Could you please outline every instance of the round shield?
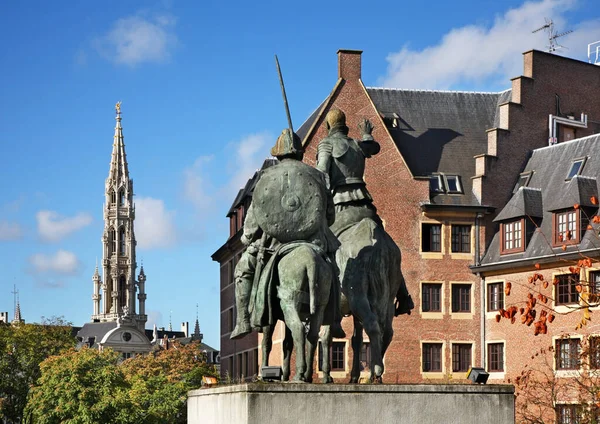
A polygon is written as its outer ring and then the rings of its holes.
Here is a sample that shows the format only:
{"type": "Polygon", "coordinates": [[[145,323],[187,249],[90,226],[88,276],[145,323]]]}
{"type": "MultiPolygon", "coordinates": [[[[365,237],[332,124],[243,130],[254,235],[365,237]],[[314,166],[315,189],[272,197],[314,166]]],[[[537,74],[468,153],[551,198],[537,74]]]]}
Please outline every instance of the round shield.
{"type": "Polygon", "coordinates": [[[252,202],[257,223],[266,233],[281,242],[288,242],[300,240],[305,240],[319,230],[326,218],[327,196],[326,188],[317,170],[299,161],[285,161],[264,171],[254,190],[252,202]]]}

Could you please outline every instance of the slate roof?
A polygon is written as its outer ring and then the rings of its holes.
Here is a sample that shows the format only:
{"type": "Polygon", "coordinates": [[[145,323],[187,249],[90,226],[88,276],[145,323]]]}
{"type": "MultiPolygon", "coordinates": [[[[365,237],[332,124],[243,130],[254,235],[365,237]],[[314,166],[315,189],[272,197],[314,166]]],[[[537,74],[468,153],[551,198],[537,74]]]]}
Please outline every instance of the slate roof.
{"type": "Polygon", "coordinates": [[[598,190],[596,178],[579,175],[572,178],[567,184],[563,184],[558,190],[549,203],[548,208],[549,211],[554,211],[571,207],[576,203],[582,206],[594,206],[590,200],[592,196],[598,196],[598,190]]]}
{"type": "Polygon", "coordinates": [[[520,187],[507,204],[501,211],[493,221],[496,222],[527,216],[538,218],[543,218],[542,193],[540,189],[528,187],[520,187]]]}
{"type": "Polygon", "coordinates": [[[99,342],[101,341],[106,334],[117,326],[117,322],[94,322],[90,323],[85,323],[77,333],[78,343],[78,347],[82,346],[86,344],[90,347],[97,347],[99,342]],[[91,342],[90,338],[94,338],[92,345],[88,344],[88,339],[91,342]]]}
{"type": "MultiPolygon", "coordinates": [[[[600,134],[594,135],[534,150],[525,168],[525,172],[533,172],[527,187],[540,190],[543,215],[539,229],[533,233],[527,243],[525,252],[519,253],[500,255],[500,231],[496,233],[481,262],[482,266],[499,265],[503,263],[532,259],[544,259],[553,260],[564,255],[575,254],[579,251],[595,250],[600,254],[600,241],[597,224],[593,224],[594,230],[588,230],[583,226],[583,236],[579,245],[567,245],[566,251],[562,251],[562,246],[552,247],[552,226],[553,210],[571,208],[576,204],[582,205],[582,214],[587,214],[589,218],[598,213],[598,207],[592,204],[590,197],[598,194],[597,178],[600,178],[600,134]],[[579,176],[567,182],[566,178],[573,161],[583,157],[588,158],[579,176]]],[[[520,196],[520,189],[506,206],[511,208],[514,198],[520,196]]],[[[516,214],[512,211],[505,214],[508,219],[516,214]]],[[[505,213],[504,208],[498,216],[500,217],[505,213]]],[[[526,216],[523,210],[522,216],[526,216]]]]}
{"type": "Polygon", "coordinates": [[[388,129],[406,163],[414,176],[429,176],[435,173],[443,173],[460,176],[464,195],[432,194],[431,202],[435,204],[458,205],[480,205],[472,193],[472,184],[471,177],[475,175],[475,155],[487,153],[487,130],[498,126],[498,105],[511,100],[511,90],[497,93],[462,92],[366,88],[379,113],[396,113],[399,117],[399,127],[388,129]]]}

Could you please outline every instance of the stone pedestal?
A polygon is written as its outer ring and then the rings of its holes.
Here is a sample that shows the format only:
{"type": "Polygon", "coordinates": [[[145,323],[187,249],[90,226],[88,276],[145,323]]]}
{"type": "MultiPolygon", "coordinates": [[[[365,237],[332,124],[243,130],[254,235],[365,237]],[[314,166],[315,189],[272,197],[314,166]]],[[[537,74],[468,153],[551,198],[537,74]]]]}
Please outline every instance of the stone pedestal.
{"type": "Polygon", "coordinates": [[[195,390],[188,393],[188,424],[272,424],[291,423],[298,424],[309,423],[342,424],[433,423],[456,424],[515,424],[514,387],[510,385],[430,385],[365,385],[331,384],[255,383],[195,390]]]}

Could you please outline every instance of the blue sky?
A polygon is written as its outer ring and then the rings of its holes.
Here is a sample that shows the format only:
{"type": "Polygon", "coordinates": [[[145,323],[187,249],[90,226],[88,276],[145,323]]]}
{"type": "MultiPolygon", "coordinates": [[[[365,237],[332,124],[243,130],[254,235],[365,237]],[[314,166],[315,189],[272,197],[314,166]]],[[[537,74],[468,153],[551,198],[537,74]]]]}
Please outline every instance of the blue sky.
{"type": "Polygon", "coordinates": [[[522,73],[522,53],[532,48],[545,49],[544,33],[530,34],[551,17],[559,31],[576,30],[559,41],[568,48],[559,53],[587,61],[587,43],[600,40],[600,11],[595,0],[482,1],[432,1],[423,6],[414,2],[345,2],[342,7],[328,2],[139,2],[76,2],[56,1],[3,2],[0,6],[0,125],[0,176],[3,194],[0,200],[0,310],[13,314],[12,284],[17,284],[23,316],[28,322],[39,321],[41,316],[62,315],[77,326],[89,321],[92,310],[92,276],[96,259],[101,259],[102,205],[114,130],[114,104],[121,99],[124,132],[130,172],[135,184],[137,216],[138,263],[143,260],[147,281],[149,323],[168,327],[170,314],[175,330],[183,320],[193,325],[198,302],[201,329],[207,343],[219,347],[219,267],[209,257],[229,236],[225,215],[238,189],[263,161],[286,121],[273,56],[279,55],[295,127],[299,126],[331,91],[337,76],[337,49],[363,49],[363,80],[367,86],[490,91],[509,89],[509,79],[522,73]]]}

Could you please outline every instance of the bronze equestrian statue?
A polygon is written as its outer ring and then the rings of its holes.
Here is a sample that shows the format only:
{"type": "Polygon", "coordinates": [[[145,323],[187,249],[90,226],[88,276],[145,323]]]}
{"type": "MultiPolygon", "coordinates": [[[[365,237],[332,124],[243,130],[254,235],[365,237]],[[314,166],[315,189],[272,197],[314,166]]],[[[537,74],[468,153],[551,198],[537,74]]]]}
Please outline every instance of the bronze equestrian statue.
{"type": "Polygon", "coordinates": [[[263,365],[268,364],[272,332],[277,320],[284,320],[286,328],[283,371],[284,381],[290,377],[289,367],[292,347],[296,347],[296,372],[293,381],[312,382],[314,356],[318,341],[319,330],[325,321],[329,326],[336,323],[340,331],[339,294],[338,280],[333,258],[339,243],[329,228],[334,216],[332,196],[326,186],[324,174],[302,162],[303,150],[299,137],[287,128],[282,133],[270,153],[279,159],[279,163],[263,170],[255,187],[252,202],[245,219],[242,242],[248,246],[236,269],[236,303],[238,310],[237,325],[230,338],[239,338],[256,328],[263,333],[263,365]]]}
{"type": "MultiPolygon", "coordinates": [[[[409,294],[401,270],[401,251],[385,230],[364,181],[365,160],[380,152],[380,145],[372,138],[373,125],[366,119],[359,124],[363,139],[359,141],[349,138],[345,115],[340,109],[333,109],[326,115],[326,123],[329,133],[318,145],[317,168],[327,175],[335,206],[335,221],[331,228],[341,244],[336,254],[336,259],[344,302],[354,320],[354,330],[352,338],[352,346],[354,354],[350,383],[357,383],[360,375],[359,363],[364,329],[369,337],[371,349],[371,381],[381,382],[384,369],[383,358],[393,336],[392,323],[394,316],[410,313],[415,306],[409,294]]],[[[331,341],[331,333],[327,329],[322,337],[324,358],[328,358],[331,341]]],[[[325,382],[332,382],[329,372],[330,368],[328,362],[323,369],[325,382]]]]}

